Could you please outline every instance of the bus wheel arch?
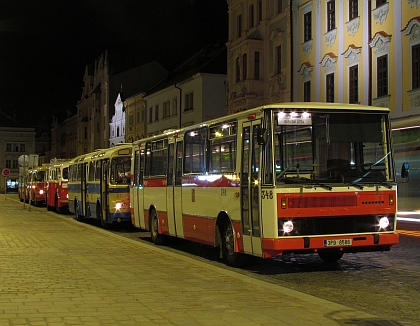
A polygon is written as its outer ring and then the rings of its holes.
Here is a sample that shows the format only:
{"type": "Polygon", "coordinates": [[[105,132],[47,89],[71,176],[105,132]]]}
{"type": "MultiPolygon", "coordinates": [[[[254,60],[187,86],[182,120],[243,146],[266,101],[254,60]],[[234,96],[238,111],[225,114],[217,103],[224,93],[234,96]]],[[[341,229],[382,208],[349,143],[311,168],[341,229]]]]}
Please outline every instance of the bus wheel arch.
{"type": "Polygon", "coordinates": [[[236,267],[240,267],[246,265],[249,259],[247,255],[236,251],[235,244],[235,233],[232,221],[231,220],[226,212],[221,212],[218,217],[216,222],[217,228],[216,233],[215,246],[219,245],[221,258],[224,258],[229,266],[236,267]]]}
{"type": "Polygon", "coordinates": [[[153,243],[157,245],[163,245],[165,241],[165,235],[161,234],[160,232],[159,221],[157,211],[155,207],[151,206],[149,209],[149,229],[151,233],[151,238],[153,243]]]}

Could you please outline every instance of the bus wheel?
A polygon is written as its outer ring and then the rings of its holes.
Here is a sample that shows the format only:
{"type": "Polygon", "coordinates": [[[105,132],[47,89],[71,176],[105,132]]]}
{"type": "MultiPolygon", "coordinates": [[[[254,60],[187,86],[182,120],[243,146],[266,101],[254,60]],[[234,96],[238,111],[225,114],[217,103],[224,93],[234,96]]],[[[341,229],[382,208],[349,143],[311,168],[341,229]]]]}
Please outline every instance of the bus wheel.
{"type": "Polygon", "coordinates": [[[98,202],[97,204],[96,211],[101,223],[102,228],[107,229],[111,226],[109,225],[111,224],[107,223],[106,218],[104,219],[103,213],[101,207],[101,206],[98,202]]]}
{"type": "Polygon", "coordinates": [[[55,199],[55,211],[58,213],[62,213],[62,209],[59,207],[58,202],[58,197],[56,194],[55,199]]]}
{"type": "Polygon", "coordinates": [[[152,209],[150,216],[150,224],[151,238],[153,243],[157,245],[163,245],[164,243],[164,235],[160,234],[159,231],[159,226],[158,217],[155,209],[152,209]]]}
{"type": "Polygon", "coordinates": [[[75,208],[74,206],[75,216],[76,220],[81,222],[82,220],[83,222],[83,219],[81,215],[80,215],[78,211],[78,207],[77,203],[74,204],[75,208]]]}
{"type": "Polygon", "coordinates": [[[228,220],[223,227],[222,238],[223,254],[225,258],[228,265],[234,267],[240,267],[245,265],[247,261],[247,256],[241,253],[235,252],[234,240],[235,242],[232,224],[228,220]]]}
{"type": "Polygon", "coordinates": [[[342,258],[343,254],[343,252],[341,251],[336,251],[334,252],[318,252],[319,257],[325,262],[328,263],[332,263],[336,262],[342,258]]]}

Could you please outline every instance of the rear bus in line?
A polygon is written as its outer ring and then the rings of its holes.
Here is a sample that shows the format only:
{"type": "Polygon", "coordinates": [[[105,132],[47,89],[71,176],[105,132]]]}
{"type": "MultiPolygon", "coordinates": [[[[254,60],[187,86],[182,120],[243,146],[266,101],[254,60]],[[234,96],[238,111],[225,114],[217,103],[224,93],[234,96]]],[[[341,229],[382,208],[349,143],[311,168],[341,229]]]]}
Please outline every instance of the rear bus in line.
{"type": "Polygon", "coordinates": [[[220,248],[220,253],[231,266],[240,266],[251,256],[265,258],[276,257],[291,253],[298,254],[317,253],[321,259],[328,262],[337,261],[346,253],[390,250],[400,240],[396,231],[397,187],[390,127],[390,112],[387,108],[335,103],[299,103],[295,102],[267,105],[133,142],[132,179],[130,188],[132,223],[136,227],[150,231],[153,243],[162,244],[169,235],[220,248]]]}
{"type": "Polygon", "coordinates": [[[43,164],[35,168],[29,170],[27,179],[28,193],[28,201],[35,206],[43,206],[46,202],[46,175],[48,164],[43,164]]]}
{"type": "Polygon", "coordinates": [[[62,213],[68,210],[68,193],[67,188],[68,184],[68,180],[69,160],[61,159],[52,159],[47,169],[46,201],[47,210],[53,210],[58,213],[62,213]]]}
{"type": "Polygon", "coordinates": [[[98,219],[104,228],[108,227],[115,222],[128,222],[131,220],[129,206],[129,190],[130,176],[131,154],[132,144],[119,144],[114,147],[107,149],[99,149],[94,152],[79,156],[71,160],[69,164],[68,199],[69,211],[76,215],[76,219],[80,220],[87,219],[98,219]]]}

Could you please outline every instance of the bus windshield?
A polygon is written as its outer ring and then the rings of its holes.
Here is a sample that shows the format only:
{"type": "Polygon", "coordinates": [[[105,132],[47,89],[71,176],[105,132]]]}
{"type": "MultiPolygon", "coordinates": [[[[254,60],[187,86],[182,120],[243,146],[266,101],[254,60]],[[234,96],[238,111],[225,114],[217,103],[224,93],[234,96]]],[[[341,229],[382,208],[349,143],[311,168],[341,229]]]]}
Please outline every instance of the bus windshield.
{"type": "Polygon", "coordinates": [[[387,129],[388,123],[386,114],[340,113],[324,113],[318,112],[314,113],[286,114],[278,112],[274,114],[274,134],[275,164],[277,179],[278,183],[303,182],[308,181],[319,182],[356,184],[365,183],[381,183],[394,180],[393,167],[387,129]]]}
{"type": "Polygon", "coordinates": [[[127,184],[127,186],[130,182],[130,177],[131,157],[129,156],[124,156],[126,157],[121,157],[113,158],[111,162],[110,180],[111,184],[127,184]]]}

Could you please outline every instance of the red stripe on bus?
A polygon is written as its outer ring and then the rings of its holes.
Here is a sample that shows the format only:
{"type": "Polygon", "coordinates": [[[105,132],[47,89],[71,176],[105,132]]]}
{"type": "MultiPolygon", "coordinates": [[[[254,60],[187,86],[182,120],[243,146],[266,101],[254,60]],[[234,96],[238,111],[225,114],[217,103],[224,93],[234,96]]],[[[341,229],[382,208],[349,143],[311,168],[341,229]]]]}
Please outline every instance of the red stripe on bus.
{"type": "Polygon", "coordinates": [[[205,244],[214,245],[214,229],[216,221],[214,218],[212,218],[197,216],[183,215],[184,236],[186,240],[194,241],[205,244]]]}
{"type": "Polygon", "coordinates": [[[186,176],[182,177],[182,183],[184,186],[189,185],[199,187],[240,187],[240,181],[239,176],[235,175],[217,175],[211,174],[209,175],[198,175],[186,176]]]}
{"type": "Polygon", "coordinates": [[[378,193],[372,191],[362,193],[356,192],[352,193],[310,194],[304,194],[303,196],[299,194],[277,194],[277,205],[278,217],[286,218],[301,217],[331,216],[338,215],[342,216],[346,215],[369,214],[389,214],[397,212],[395,203],[396,195],[395,191],[383,191],[378,193]],[[286,208],[282,208],[282,200],[286,202],[286,208]],[[390,204],[390,195],[394,200],[394,204],[390,204]]]}
{"type": "Polygon", "coordinates": [[[161,177],[157,178],[148,178],[144,180],[144,187],[166,187],[166,177],[161,177]]]}

